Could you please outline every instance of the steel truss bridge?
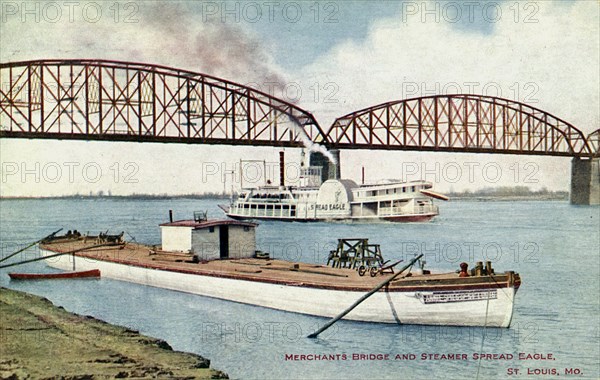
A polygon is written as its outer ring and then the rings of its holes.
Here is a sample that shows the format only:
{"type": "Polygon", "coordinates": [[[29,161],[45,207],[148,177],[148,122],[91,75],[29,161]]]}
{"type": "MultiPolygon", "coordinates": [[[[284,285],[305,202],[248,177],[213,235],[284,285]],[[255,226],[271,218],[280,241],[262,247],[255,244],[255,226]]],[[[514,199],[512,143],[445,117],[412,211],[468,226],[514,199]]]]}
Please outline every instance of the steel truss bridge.
{"type": "Polygon", "coordinates": [[[463,94],[430,96],[384,103],[348,114],[337,119],[327,131],[323,130],[312,114],[292,104],[246,86],[204,74],[157,65],[107,60],[38,60],[0,64],[0,137],[217,144],[301,147],[309,140],[339,149],[377,149],[543,155],[579,157],[599,156],[600,129],[587,136],[570,123],[532,106],[502,98],[463,94]]]}
{"type": "Polygon", "coordinates": [[[278,99],[246,86],[198,73],[161,66],[127,62],[96,60],[41,60],[0,64],[0,117],[1,137],[7,137],[192,143],[251,145],[298,146],[304,137],[312,140],[323,139],[324,133],[313,116],[295,105],[278,99]]]}
{"type": "Polygon", "coordinates": [[[598,138],[599,130],[590,135],[589,139],[578,129],[571,124],[551,114],[525,104],[497,97],[461,94],[462,95],[440,95],[416,98],[385,103],[354,112],[337,119],[327,133],[327,139],[340,148],[353,149],[387,149],[433,151],[489,153],[543,155],[582,157],[592,156],[598,152],[598,138]]]}

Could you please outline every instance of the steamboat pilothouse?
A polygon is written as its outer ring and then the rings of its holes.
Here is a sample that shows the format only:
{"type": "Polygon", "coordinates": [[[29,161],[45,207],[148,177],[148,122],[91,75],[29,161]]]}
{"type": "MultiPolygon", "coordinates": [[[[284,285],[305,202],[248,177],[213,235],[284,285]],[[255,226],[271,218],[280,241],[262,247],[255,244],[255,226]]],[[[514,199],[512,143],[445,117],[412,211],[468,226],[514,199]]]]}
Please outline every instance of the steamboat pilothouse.
{"type": "Polygon", "coordinates": [[[220,206],[229,217],[236,219],[266,219],[286,221],[361,221],[426,222],[439,214],[438,208],[433,202],[433,198],[448,200],[446,196],[431,191],[432,184],[423,180],[407,182],[390,180],[383,183],[367,185],[359,185],[350,179],[337,179],[337,165],[325,162],[325,166],[302,166],[300,170],[300,180],[297,186],[285,186],[284,157],[283,152],[280,152],[280,186],[268,184],[254,188],[242,188],[236,198],[232,200],[229,206],[220,206]],[[327,178],[323,177],[323,168],[329,171],[327,178]]]}

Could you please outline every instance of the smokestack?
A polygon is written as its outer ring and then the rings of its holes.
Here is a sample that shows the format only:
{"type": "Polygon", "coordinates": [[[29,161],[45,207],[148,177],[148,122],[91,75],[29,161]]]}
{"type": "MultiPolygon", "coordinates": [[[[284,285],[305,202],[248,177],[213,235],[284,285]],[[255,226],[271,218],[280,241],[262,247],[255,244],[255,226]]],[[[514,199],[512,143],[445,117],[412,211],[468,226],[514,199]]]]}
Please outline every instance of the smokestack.
{"type": "Polygon", "coordinates": [[[284,187],[285,185],[285,166],[284,151],[280,151],[279,154],[279,159],[280,179],[280,186],[284,187]]]}
{"type": "Polygon", "coordinates": [[[173,210],[169,210],[169,218],[171,224],[173,221],[173,210]]]}

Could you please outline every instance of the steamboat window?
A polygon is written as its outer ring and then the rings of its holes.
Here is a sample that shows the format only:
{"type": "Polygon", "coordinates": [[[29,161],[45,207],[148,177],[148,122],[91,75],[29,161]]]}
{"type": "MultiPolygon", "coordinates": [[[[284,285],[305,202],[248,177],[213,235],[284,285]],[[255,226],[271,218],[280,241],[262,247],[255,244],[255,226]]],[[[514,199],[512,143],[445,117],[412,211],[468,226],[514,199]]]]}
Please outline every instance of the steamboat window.
{"type": "Polygon", "coordinates": [[[209,228],[209,232],[212,233],[214,233],[214,226],[210,226],[209,228]]]}
{"type": "Polygon", "coordinates": [[[412,186],[411,188],[411,192],[415,192],[415,186],[412,186]]]}

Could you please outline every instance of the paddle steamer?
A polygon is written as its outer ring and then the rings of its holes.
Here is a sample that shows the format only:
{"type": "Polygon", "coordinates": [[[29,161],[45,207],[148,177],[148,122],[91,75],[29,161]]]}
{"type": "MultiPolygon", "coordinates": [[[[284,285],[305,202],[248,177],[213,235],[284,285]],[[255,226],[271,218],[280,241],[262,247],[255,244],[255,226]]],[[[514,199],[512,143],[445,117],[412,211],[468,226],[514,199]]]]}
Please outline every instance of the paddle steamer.
{"type": "Polygon", "coordinates": [[[300,166],[300,183],[296,186],[285,186],[285,178],[283,152],[280,152],[280,186],[269,184],[252,188],[243,188],[235,199],[228,205],[220,206],[229,217],[240,220],[265,219],[285,221],[360,221],[427,222],[439,214],[439,209],[433,202],[434,198],[448,200],[446,196],[432,191],[432,183],[425,181],[416,181],[406,182],[391,180],[376,184],[360,185],[351,180],[331,178],[323,181],[322,166],[300,166]]]}

